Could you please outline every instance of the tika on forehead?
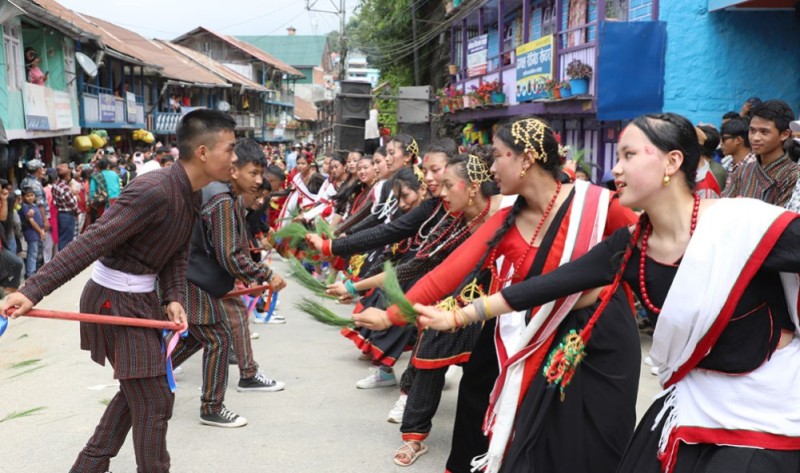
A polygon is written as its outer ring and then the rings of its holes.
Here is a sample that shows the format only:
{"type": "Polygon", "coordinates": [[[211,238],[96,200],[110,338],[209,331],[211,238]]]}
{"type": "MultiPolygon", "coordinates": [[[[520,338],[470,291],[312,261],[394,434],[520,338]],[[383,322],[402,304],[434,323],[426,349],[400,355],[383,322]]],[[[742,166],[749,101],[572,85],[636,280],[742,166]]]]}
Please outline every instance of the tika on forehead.
{"type": "Polygon", "coordinates": [[[546,127],[541,121],[534,119],[524,119],[516,122],[512,125],[511,132],[514,139],[514,144],[517,145],[523,144],[525,153],[530,152],[533,156],[533,160],[540,160],[543,162],[547,162],[548,157],[543,148],[543,143],[546,127]]]}
{"type": "Polygon", "coordinates": [[[491,181],[491,176],[488,168],[484,160],[473,154],[469,154],[466,166],[467,174],[470,182],[477,183],[482,183],[491,181]]]}

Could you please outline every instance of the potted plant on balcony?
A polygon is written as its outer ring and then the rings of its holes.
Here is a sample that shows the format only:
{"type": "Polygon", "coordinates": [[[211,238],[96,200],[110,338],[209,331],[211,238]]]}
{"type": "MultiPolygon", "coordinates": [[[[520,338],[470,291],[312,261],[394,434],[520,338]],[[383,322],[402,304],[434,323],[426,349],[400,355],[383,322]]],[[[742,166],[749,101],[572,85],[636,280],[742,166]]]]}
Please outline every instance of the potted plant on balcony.
{"type": "Polygon", "coordinates": [[[545,80],[543,84],[544,89],[547,93],[549,99],[560,99],[561,97],[559,88],[560,82],[556,79],[550,78],[545,80]]]}
{"type": "Polygon", "coordinates": [[[561,98],[567,98],[572,96],[571,87],[570,82],[566,81],[563,81],[559,83],[559,89],[561,98]]]}
{"type": "Polygon", "coordinates": [[[266,122],[265,120],[266,128],[271,129],[272,129],[276,128],[278,120],[274,117],[267,117],[266,122]]]}
{"type": "Polygon", "coordinates": [[[570,82],[572,95],[584,95],[588,93],[589,80],[592,76],[592,67],[578,59],[575,59],[567,65],[566,73],[570,78],[570,82]]]}
{"type": "Polygon", "coordinates": [[[287,130],[298,129],[300,125],[300,122],[296,120],[290,120],[286,125],[285,127],[287,130]]]}
{"type": "Polygon", "coordinates": [[[471,86],[472,92],[471,90],[470,95],[475,102],[480,106],[484,106],[492,104],[501,104],[505,102],[505,94],[502,93],[502,89],[498,80],[483,82],[477,87],[471,86]]]}
{"type": "Polygon", "coordinates": [[[458,65],[454,64],[450,64],[449,63],[448,68],[449,75],[453,76],[458,74],[458,65]]]}

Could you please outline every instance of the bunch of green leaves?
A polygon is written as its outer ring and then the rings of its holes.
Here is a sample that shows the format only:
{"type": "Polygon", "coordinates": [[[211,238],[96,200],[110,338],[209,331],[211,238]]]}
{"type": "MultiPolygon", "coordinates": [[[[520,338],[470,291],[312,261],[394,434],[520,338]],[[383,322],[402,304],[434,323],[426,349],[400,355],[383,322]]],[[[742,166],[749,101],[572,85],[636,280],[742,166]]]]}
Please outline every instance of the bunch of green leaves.
{"type": "Polygon", "coordinates": [[[283,240],[287,240],[290,247],[297,247],[299,243],[304,242],[305,238],[308,233],[308,231],[305,226],[297,222],[291,222],[278,229],[274,234],[276,238],[283,240]]]}
{"type": "Polygon", "coordinates": [[[288,262],[291,271],[291,275],[305,288],[310,290],[314,295],[329,299],[336,299],[336,297],[326,293],[327,288],[325,284],[316,279],[313,275],[309,273],[300,261],[293,257],[289,257],[288,262]]]}
{"type": "Polygon", "coordinates": [[[334,230],[332,226],[322,217],[317,217],[315,224],[315,230],[318,235],[323,235],[329,239],[335,238],[334,230]]]}
{"type": "Polygon", "coordinates": [[[417,318],[417,313],[408,299],[406,298],[397,278],[396,272],[390,262],[384,263],[384,276],[383,289],[389,303],[398,307],[405,321],[409,324],[416,324],[417,318]]]}
{"type": "Polygon", "coordinates": [[[303,297],[301,300],[295,303],[296,308],[310,315],[319,322],[320,322],[326,325],[338,327],[352,327],[354,324],[352,319],[344,318],[339,316],[322,304],[309,298],[303,297]]]}

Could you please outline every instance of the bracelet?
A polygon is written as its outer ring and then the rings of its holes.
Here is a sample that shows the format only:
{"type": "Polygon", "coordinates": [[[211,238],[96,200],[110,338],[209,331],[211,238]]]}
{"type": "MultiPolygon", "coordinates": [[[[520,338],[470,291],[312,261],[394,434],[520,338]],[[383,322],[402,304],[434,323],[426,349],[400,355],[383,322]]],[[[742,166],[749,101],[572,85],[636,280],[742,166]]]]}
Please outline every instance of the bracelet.
{"type": "Polygon", "coordinates": [[[327,257],[331,257],[333,256],[332,249],[332,241],[330,240],[325,239],[322,243],[321,252],[323,256],[327,257]]]}
{"type": "Polygon", "coordinates": [[[358,291],[355,287],[354,283],[351,279],[347,279],[346,281],[345,279],[344,285],[348,293],[353,296],[356,297],[358,296],[358,291]]]}
{"type": "Polygon", "coordinates": [[[487,320],[487,316],[484,305],[481,303],[480,299],[474,299],[471,304],[475,310],[477,316],[477,320],[482,322],[487,320]]]}
{"type": "Polygon", "coordinates": [[[487,296],[482,296],[481,299],[485,308],[485,314],[484,321],[490,318],[494,318],[490,307],[489,301],[487,296]]]}
{"type": "Polygon", "coordinates": [[[462,327],[467,327],[465,326],[471,325],[471,322],[469,321],[465,312],[463,309],[459,308],[458,310],[457,308],[457,312],[462,319],[462,327]]]}
{"type": "Polygon", "coordinates": [[[453,325],[450,330],[450,332],[454,332],[458,330],[459,326],[458,327],[458,322],[455,308],[451,313],[453,318],[453,325]]]}

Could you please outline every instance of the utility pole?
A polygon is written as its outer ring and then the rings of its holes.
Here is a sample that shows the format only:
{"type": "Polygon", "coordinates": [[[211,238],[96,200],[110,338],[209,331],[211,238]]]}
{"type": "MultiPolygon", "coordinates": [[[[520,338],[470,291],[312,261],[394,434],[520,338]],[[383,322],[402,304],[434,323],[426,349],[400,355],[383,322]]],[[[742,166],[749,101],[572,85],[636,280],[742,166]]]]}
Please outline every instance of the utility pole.
{"type": "Polygon", "coordinates": [[[412,2],[411,10],[412,20],[412,30],[413,52],[414,83],[415,86],[419,86],[421,82],[420,74],[419,61],[418,47],[419,47],[417,40],[417,14],[416,16],[417,0],[411,0],[412,2]]]}
{"type": "Polygon", "coordinates": [[[333,10],[316,9],[315,7],[319,0],[306,0],[306,9],[310,11],[334,14],[339,16],[340,22],[339,52],[340,56],[339,73],[339,80],[345,80],[346,70],[347,45],[345,33],[346,21],[346,0],[339,0],[339,4],[337,7],[335,0],[329,0],[333,10]]]}

